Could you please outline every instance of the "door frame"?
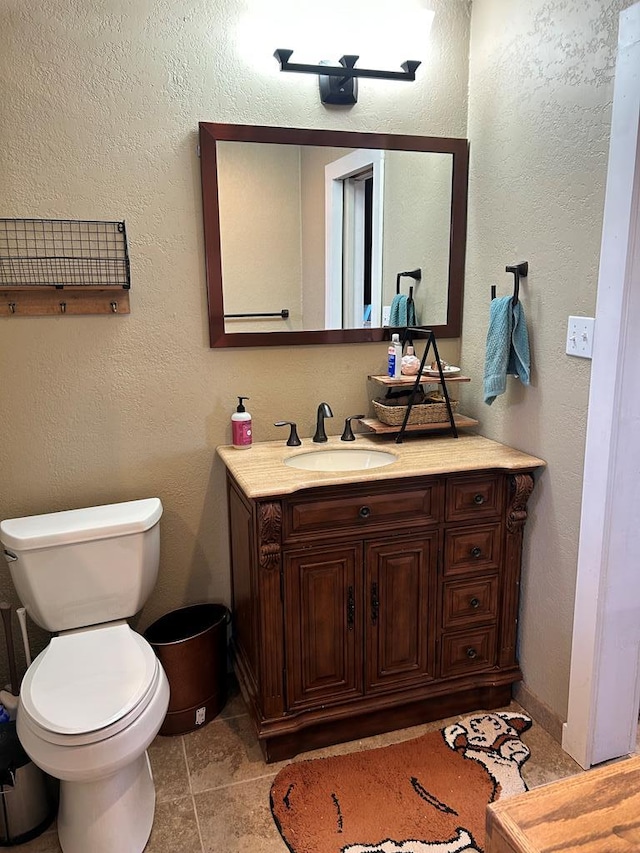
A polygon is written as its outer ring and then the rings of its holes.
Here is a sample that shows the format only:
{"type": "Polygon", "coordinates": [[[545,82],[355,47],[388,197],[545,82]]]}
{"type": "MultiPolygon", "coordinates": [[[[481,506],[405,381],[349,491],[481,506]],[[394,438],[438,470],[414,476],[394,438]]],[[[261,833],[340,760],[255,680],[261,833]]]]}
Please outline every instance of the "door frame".
{"type": "Polygon", "coordinates": [[[621,12],[615,78],[611,133],[599,275],[587,429],[567,723],[563,724],[563,748],[584,768],[634,751],[640,702],[640,586],[637,575],[640,534],[637,512],[640,505],[640,443],[637,438],[640,421],[640,162],[640,2],[621,12]]]}
{"type": "MultiPolygon", "coordinates": [[[[344,219],[344,208],[343,189],[345,181],[365,170],[371,169],[373,174],[371,285],[371,327],[381,326],[384,180],[385,151],[376,149],[357,149],[349,154],[339,158],[325,166],[325,329],[343,329],[344,219]]],[[[357,327],[365,326],[362,321],[357,327]]]]}

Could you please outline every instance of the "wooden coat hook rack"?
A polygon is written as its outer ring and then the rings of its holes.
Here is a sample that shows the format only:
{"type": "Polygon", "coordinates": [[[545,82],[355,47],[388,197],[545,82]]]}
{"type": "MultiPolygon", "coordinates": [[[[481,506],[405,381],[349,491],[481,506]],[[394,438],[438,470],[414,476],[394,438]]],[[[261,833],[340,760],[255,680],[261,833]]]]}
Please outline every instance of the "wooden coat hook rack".
{"type": "Polygon", "coordinates": [[[129,314],[130,271],[125,222],[28,219],[0,219],[0,315],[9,316],[77,315],[92,314],[129,314]]]}

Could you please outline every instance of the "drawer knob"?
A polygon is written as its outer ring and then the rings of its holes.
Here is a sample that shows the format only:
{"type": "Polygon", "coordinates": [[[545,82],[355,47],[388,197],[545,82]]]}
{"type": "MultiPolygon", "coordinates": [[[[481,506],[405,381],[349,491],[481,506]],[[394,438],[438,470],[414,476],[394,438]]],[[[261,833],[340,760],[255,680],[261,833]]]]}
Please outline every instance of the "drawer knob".
{"type": "Polygon", "coordinates": [[[466,650],[466,654],[469,659],[472,660],[476,658],[478,654],[474,647],[470,647],[466,650]]]}
{"type": "Polygon", "coordinates": [[[480,600],[475,597],[471,599],[469,603],[471,608],[474,609],[478,609],[480,605],[480,600]]]}
{"type": "Polygon", "coordinates": [[[482,554],[481,548],[477,546],[472,548],[470,552],[472,557],[476,559],[480,558],[482,554]]]}
{"type": "Polygon", "coordinates": [[[362,518],[367,518],[369,517],[371,513],[371,509],[370,507],[365,505],[366,506],[362,506],[359,510],[359,516],[362,518]]]}
{"type": "Polygon", "coordinates": [[[478,493],[474,496],[473,500],[476,505],[480,505],[484,503],[485,499],[484,495],[478,493]]]}

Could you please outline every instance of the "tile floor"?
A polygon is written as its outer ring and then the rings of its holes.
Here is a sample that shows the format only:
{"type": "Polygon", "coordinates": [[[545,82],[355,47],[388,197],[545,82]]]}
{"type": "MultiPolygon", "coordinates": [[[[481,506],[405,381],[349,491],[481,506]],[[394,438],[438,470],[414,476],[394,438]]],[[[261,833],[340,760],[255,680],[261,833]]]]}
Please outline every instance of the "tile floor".
{"type": "MultiPolygon", "coordinates": [[[[269,765],[265,764],[242,699],[235,690],[221,714],[200,730],[183,736],[157,738],[149,750],[157,790],[157,803],[154,829],[144,853],[287,853],[287,848],[276,830],[269,810],[269,792],[272,779],[285,762],[269,765]]],[[[524,766],[523,775],[530,788],[581,772],[581,768],[568,757],[542,727],[535,724],[522,738],[531,749],[531,757],[524,766]]],[[[453,720],[444,720],[304,754],[297,758],[316,757],[372,748],[415,737],[447,724],[453,720]]],[[[40,837],[17,848],[26,853],[61,853],[54,827],[40,837]]],[[[511,709],[520,708],[513,702],[511,709]]]]}

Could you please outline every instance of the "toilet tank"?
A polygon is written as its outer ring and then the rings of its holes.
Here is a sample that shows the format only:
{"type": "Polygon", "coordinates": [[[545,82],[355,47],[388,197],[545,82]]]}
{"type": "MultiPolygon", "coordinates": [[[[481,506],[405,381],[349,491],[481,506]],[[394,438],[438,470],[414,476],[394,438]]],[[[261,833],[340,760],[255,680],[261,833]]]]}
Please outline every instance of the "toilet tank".
{"type": "Polygon", "coordinates": [[[140,610],[150,595],[157,577],[159,561],[159,521],[162,514],[162,504],[158,497],[128,502],[5,520],[0,523],[0,538],[17,594],[32,619],[43,628],[53,632],[88,626],[130,617],[140,610]]]}

